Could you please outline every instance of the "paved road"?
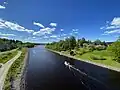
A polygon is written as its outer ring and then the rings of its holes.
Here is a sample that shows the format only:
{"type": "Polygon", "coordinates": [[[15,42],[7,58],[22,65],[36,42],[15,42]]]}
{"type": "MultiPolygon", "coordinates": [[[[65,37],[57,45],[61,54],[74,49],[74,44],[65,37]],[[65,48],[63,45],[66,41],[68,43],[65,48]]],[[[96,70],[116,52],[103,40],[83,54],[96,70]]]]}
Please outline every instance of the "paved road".
{"type": "Polygon", "coordinates": [[[19,58],[22,52],[20,51],[18,51],[18,54],[13,58],[7,62],[1,67],[3,68],[0,68],[0,90],[2,90],[6,76],[8,71],[10,67],[17,58],[19,58]]]}

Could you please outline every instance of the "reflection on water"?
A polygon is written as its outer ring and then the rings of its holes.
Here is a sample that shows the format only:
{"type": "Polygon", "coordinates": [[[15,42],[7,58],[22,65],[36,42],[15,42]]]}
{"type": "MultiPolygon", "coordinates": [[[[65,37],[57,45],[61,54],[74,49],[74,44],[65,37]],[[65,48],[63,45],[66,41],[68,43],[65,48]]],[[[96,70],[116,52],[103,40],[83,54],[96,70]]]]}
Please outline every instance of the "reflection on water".
{"type": "Polygon", "coordinates": [[[45,46],[40,46],[30,49],[29,58],[29,62],[28,71],[26,77],[26,90],[69,90],[67,89],[74,90],[120,90],[120,85],[119,87],[120,79],[120,73],[106,69],[95,66],[94,65],[85,63],[81,61],[77,61],[63,56],[61,56],[52,52],[48,51],[43,47],[45,46]],[[64,64],[65,61],[69,62],[71,66],[71,68],[66,67],[64,64]]]}

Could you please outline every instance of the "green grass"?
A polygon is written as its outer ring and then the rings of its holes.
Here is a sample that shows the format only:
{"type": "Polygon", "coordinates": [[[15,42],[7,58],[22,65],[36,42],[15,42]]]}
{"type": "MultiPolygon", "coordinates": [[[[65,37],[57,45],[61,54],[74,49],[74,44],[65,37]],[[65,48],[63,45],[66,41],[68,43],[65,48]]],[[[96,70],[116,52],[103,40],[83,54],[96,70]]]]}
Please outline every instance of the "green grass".
{"type": "Polygon", "coordinates": [[[87,60],[98,63],[108,65],[115,67],[120,68],[120,63],[117,62],[113,60],[111,55],[107,50],[104,50],[100,51],[95,51],[86,53],[82,55],[77,55],[74,57],[80,58],[86,60],[87,60]],[[98,60],[100,59],[95,60],[90,57],[92,56],[105,58],[107,60],[98,60]]]}
{"type": "Polygon", "coordinates": [[[22,53],[20,57],[14,62],[10,68],[6,77],[4,86],[4,90],[11,90],[10,87],[11,83],[10,80],[12,77],[15,81],[20,74],[22,69],[22,68],[24,64],[24,59],[27,49],[23,48],[22,51],[22,53]]]}
{"type": "Polygon", "coordinates": [[[4,63],[3,64],[10,60],[11,59],[16,55],[18,51],[16,50],[11,52],[5,53],[0,55],[0,63],[4,63]]]}

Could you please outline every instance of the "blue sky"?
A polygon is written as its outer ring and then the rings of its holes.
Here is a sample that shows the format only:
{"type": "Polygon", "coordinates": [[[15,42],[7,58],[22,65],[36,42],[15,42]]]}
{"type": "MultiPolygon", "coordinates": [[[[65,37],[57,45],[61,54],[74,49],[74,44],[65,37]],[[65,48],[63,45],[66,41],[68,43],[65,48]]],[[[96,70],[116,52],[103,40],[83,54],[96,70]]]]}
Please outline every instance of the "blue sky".
{"type": "Polygon", "coordinates": [[[120,0],[0,0],[0,37],[3,38],[16,39],[21,40],[25,42],[27,41],[32,42],[38,42],[38,43],[57,41],[61,39],[64,39],[72,35],[73,35],[77,38],[81,38],[84,37],[93,41],[94,40],[99,39],[103,41],[115,41],[120,34],[120,10],[119,12],[120,6],[120,0]]]}

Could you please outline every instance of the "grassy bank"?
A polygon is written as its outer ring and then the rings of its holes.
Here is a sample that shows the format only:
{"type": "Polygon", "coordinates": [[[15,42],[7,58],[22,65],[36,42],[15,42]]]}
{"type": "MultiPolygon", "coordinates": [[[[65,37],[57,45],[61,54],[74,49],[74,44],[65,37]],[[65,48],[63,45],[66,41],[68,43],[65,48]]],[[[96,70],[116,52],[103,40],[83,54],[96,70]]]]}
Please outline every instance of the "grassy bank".
{"type": "Polygon", "coordinates": [[[107,65],[114,67],[120,68],[120,63],[119,63],[114,60],[113,59],[113,58],[110,53],[106,50],[96,51],[96,50],[92,52],[85,53],[82,55],[77,55],[79,54],[75,55],[75,57],[80,58],[86,60],[92,61],[93,62],[102,64],[107,65]]]}
{"type": "Polygon", "coordinates": [[[110,53],[105,50],[99,51],[88,52],[81,55],[77,54],[75,56],[71,56],[69,53],[69,51],[64,51],[60,52],[53,50],[49,49],[47,49],[51,51],[62,55],[68,57],[78,60],[93,64],[99,66],[113,70],[118,71],[120,72],[120,68],[119,70],[120,66],[120,63],[117,62],[112,59],[112,56],[110,56],[110,53]],[[99,58],[96,60],[92,59],[91,56],[99,57],[103,56],[101,57],[106,59],[103,60],[99,60],[99,58]]]}
{"type": "Polygon", "coordinates": [[[20,57],[14,62],[9,70],[5,80],[4,86],[4,90],[11,90],[11,86],[15,80],[16,80],[20,77],[22,68],[23,68],[24,62],[24,58],[27,51],[26,47],[25,49],[24,47],[22,50],[22,53],[20,57]]]}
{"type": "Polygon", "coordinates": [[[14,51],[1,54],[0,57],[0,63],[4,63],[3,64],[10,60],[11,59],[16,55],[18,51],[16,50],[14,50],[14,51]]]}

